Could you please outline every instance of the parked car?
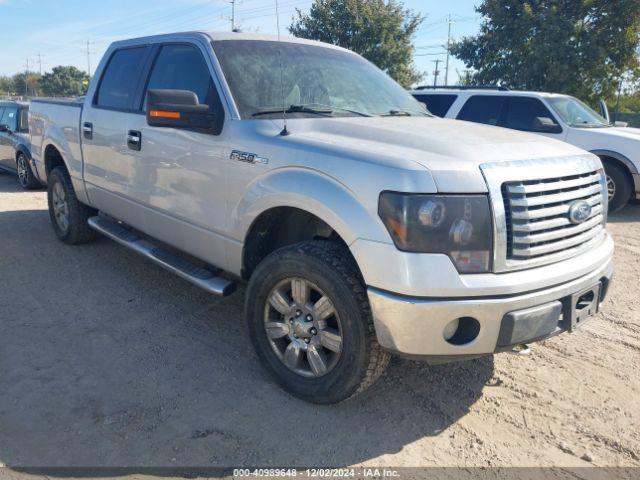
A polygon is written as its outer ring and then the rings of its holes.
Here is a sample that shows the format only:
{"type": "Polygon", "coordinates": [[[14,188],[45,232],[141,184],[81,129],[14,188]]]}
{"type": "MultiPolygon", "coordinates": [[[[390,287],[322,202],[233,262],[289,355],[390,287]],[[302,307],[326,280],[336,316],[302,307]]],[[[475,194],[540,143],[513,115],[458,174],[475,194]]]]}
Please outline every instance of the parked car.
{"type": "Polygon", "coordinates": [[[102,60],[83,103],[34,101],[31,110],[33,152],[41,179],[48,182],[49,211],[56,236],[68,245],[89,242],[97,231],[214,294],[230,295],[237,282],[247,282],[245,313],[249,335],[261,362],[286,390],[306,401],[336,403],[366,389],[382,374],[392,353],[430,361],[451,361],[492,354],[578,328],[599,310],[611,280],[613,243],[606,230],[606,183],[601,161],[595,155],[551,139],[432,117],[411,95],[380,70],[353,52],[318,42],[236,33],[183,33],[113,43],[102,60]]]}
{"type": "Polygon", "coordinates": [[[573,97],[549,93],[514,91],[503,89],[432,89],[425,87],[411,92],[420,101],[427,104],[430,111],[441,117],[469,121],[540,134],[566,142],[596,154],[602,161],[606,169],[610,212],[618,211],[634,197],[640,199],[640,129],[626,127],[622,121],[614,124],[581,101],[573,97]]]}
{"type": "Polygon", "coordinates": [[[20,184],[24,189],[29,190],[42,187],[32,169],[32,160],[30,152],[28,117],[28,104],[23,102],[5,101],[0,101],[0,169],[17,174],[20,184]]]}

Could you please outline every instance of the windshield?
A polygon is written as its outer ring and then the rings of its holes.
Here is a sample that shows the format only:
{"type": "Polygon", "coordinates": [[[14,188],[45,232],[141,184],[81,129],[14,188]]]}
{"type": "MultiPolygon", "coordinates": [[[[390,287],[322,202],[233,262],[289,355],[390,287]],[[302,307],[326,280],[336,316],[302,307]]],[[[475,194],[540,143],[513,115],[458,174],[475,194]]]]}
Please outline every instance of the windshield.
{"type": "Polygon", "coordinates": [[[287,116],[293,118],[319,118],[335,116],[413,115],[428,116],[427,111],[406,91],[381,70],[359,56],[342,50],[311,45],[268,41],[240,40],[214,41],[213,46],[242,118],[283,118],[283,110],[287,110],[287,116]]]}
{"type": "Polygon", "coordinates": [[[567,96],[551,97],[547,99],[552,107],[565,123],[573,127],[584,128],[597,128],[610,126],[610,123],[604,118],[588,106],[576,98],[567,96]]]}

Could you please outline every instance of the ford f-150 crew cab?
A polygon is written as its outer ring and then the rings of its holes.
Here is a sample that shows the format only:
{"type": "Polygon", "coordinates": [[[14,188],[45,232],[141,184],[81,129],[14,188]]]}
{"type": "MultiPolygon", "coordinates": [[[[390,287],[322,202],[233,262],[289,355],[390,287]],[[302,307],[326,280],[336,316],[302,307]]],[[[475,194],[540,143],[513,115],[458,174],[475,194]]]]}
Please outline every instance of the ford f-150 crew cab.
{"type": "Polygon", "coordinates": [[[316,42],[234,33],[183,33],[117,42],[108,49],[82,102],[34,101],[30,116],[33,155],[41,180],[47,182],[50,216],[57,237],[68,244],[84,243],[101,233],[210,292],[227,296],[238,282],[247,281],[245,317],[259,359],[285,389],[300,398],[319,403],[337,403],[365,389],[381,375],[392,353],[436,362],[485,356],[577,328],[598,311],[611,280],[613,243],[607,232],[607,188],[600,159],[566,143],[530,134],[436,118],[382,71],[351,51],[316,42]]]}

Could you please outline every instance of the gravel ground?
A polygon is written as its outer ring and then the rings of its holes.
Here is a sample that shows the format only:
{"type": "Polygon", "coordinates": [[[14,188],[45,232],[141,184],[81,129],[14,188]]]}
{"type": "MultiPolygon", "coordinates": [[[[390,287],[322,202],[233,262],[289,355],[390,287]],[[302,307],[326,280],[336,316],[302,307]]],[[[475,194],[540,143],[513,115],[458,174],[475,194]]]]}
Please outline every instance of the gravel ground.
{"type": "Polygon", "coordinates": [[[609,227],[616,239],[616,280],[603,313],[575,334],[564,335],[535,346],[528,357],[506,354],[459,364],[433,367],[395,358],[383,378],[365,394],[336,407],[316,407],[287,396],[272,383],[258,363],[245,332],[242,311],[244,289],[226,299],[213,298],[105,238],[81,247],[66,247],[55,239],[49,223],[45,192],[21,192],[14,177],[0,173],[0,462],[17,470],[26,466],[292,466],[299,465],[436,466],[640,466],[640,204],[634,204],[612,219],[609,227]]]}

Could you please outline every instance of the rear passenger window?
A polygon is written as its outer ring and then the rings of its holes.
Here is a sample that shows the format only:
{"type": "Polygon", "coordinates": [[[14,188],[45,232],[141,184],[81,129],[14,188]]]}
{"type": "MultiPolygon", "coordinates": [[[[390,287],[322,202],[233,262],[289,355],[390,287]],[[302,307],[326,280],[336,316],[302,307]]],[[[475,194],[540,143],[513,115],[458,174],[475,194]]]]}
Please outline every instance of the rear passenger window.
{"type": "Polygon", "coordinates": [[[211,75],[203,56],[196,47],[189,45],[165,45],[161,50],[156,60],[149,79],[147,90],[156,89],[187,90],[195,93],[202,104],[214,105],[214,100],[217,95],[211,75]]]}
{"type": "Polygon", "coordinates": [[[505,103],[505,97],[482,95],[478,95],[470,98],[463,107],[457,118],[462,120],[490,125],[498,125],[505,103]]]}
{"type": "Polygon", "coordinates": [[[110,60],[102,77],[95,103],[99,107],[111,108],[123,110],[127,110],[131,108],[137,85],[138,74],[146,55],[147,47],[139,47],[135,48],[130,48],[117,51],[112,55],[110,60]]]}
{"type": "Polygon", "coordinates": [[[435,115],[444,118],[453,104],[457,100],[457,95],[438,95],[421,94],[414,96],[418,101],[426,104],[429,111],[435,115]]]}
{"type": "Polygon", "coordinates": [[[545,117],[554,120],[554,117],[544,104],[539,99],[527,97],[511,97],[506,117],[505,126],[509,128],[524,131],[536,131],[536,118],[541,117],[545,117]]]}

